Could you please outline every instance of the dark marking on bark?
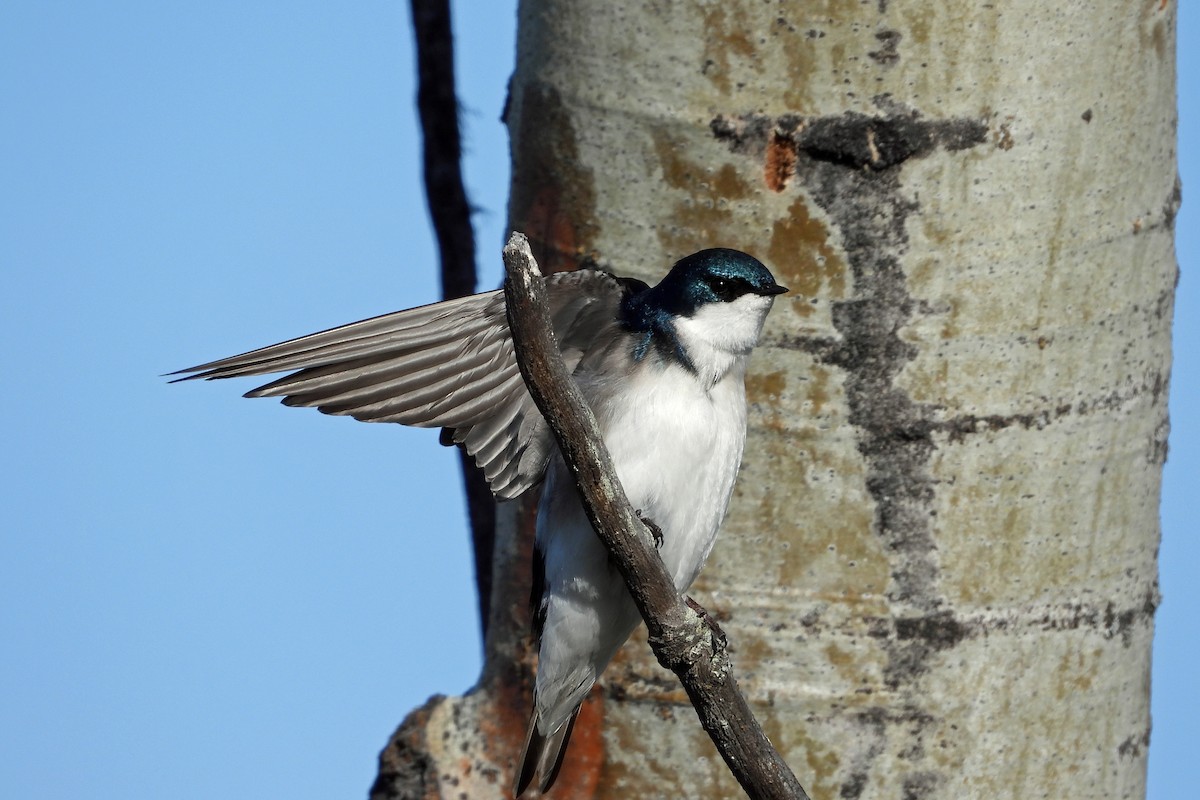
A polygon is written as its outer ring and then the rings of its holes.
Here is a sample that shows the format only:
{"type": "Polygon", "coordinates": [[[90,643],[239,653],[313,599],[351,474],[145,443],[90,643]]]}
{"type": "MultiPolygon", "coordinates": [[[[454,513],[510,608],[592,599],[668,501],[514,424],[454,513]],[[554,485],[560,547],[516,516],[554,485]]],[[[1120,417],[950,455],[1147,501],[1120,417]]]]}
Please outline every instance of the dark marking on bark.
{"type": "Polygon", "coordinates": [[[1141,732],[1133,734],[1124,740],[1118,747],[1118,756],[1133,759],[1137,759],[1141,757],[1143,751],[1149,746],[1151,737],[1151,729],[1148,727],[1141,732]]]}
{"type": "Polygon", "coordinates": [[[1182,202],[1182,185],[1180,177],[1176,173],[1176,177],[1171,191],[1163,205],[1163,213],[1166,224],[1169,229],[1173,230],[1175,219],[1182,202]]]}
{"type": "Polygon", "coordinates": [[[819,361],[826,362],[841,345],[841,341],[832,337],[806,336],[798,336],[787,334],[783,334],[769,339],[770,346],[785,349],[789,349],[807,353],[813,356],[819,361]]]}
{"type": "MultiPolygon", "coordinates": [[[[986,126],[975,120],[924,121],[912,113],[871,118],[855,113],[805,120],[787,118],[777,124],[791,128],[798,147],[797,177],[839,229],[854,279],[854,296],[835,303],[831,314],[842,341],[826,347],[821,359],[846,371],[850,421],[860,429],[860,450],[868,462],[867,488],[876,503],[876,529],[892,552],[892,583],[887,592],[892,599],[929,613],[942,604],[934,585],[936,567],[928,515],[934,493],[926,465],[933,451],[934,408],[913,402],[893,381],[900,371],[917,353],[914,346],[902,340],[898,332],[913,319],[917,307],[907,288],[899,258],[907,247],[906,219],[918,207],[901,193],[899,170],[891,168],[943,145],[953,149],[985,141],[986,126]]],[[[764,130],[768,124],[755,120],[745,129],[764,130]]]]}
{"type": "Polygon", "coordinates": [[[1166,463],[1169,453],[1169,442],[1170,424],[1169,415],[1164,411],[1163,415],[1151,436],[1147,454],[1147,462],[1160,467],[1166,463]]]}
{"type": "MultiPolygon", "coordinates": [[[[1140,382],[1121,391],[1111,391],[1101,396],[1052,405],[1049,398],[1039,398],[1048,405],[1030,411],[1007,414],[961,414],[941,419],[927,421],[930,432],[947,435],[950,442],[961,443],[970,435],[994,432],[1010,428],[1041,430],[1069,416],[1085,416],[1097,413],[1119,411],[1147,395],[1151,406],[1157,407],[1162,395],[1168,391],[1169,381],[1161,372],[1143,375],[1140,382]]],[[[803,337],[784,334],[768,341],[771,346],[805,352],[826,363],[831,363],[842,342],[828,337],[803,337]]],[[[1164,292],[1159,297],[1151,314],[1160,319],[1171,312],[1172,297],[1170,292],[1164,292]]],[[[1040,349],[1045,349],[1053,340],[1042,338],[1035,343],[1040,349]]],[[[1155,445],[1155,454],[1162,448],[1155,445]]]]}
{"type": "Polygon", "coordinates": [[[855,800],[863,794],[869,779],[869,770],[871,765],[884,750],[887,735],[886,726],[887,713],[883,708],[873,707],[853,715],[852,719],[861,732],[855,740],[862,748],[857,752],[844,753],[843,757],[848,756],[850,761],[849,776],[842,784],[839,790],[839,797],[849,800],[855,800]]]}
{"type": "Polygon", "coordinates": [[[952,120],[930,123],[913,117],[897,116],[874,117],[852,112],[839,117],[823,118],[810,122],[799,138],[799,147],[812,158],[858,169],[865,167],[878,171],[897,166],[910,159],[926,156],[939,146],[952,151],[960,150],[983,142],[986,136],[987,126],[980,120],[952,120]]]}
{"type": "Polygon", "coordinates": [[[1168,381],[1161,372],[1144,375],[1141,382],[1123,391],[1112,391],[1102,396],[1040,409],[1036,411],[1004,415],[982,415],[962,414],[936,423],[934,427],[936,431],[948,434],[950,441],[959,442],[969,435],[1005,429],[1011,427],[1040,430],[1069,415],[1084,416],[1096,413],[1118,411],[1148,394],[1151,406],[1158,407],[1162,395],[1167,389],[1168,381]]]}
{"type": "MultiPolygon", "coordinates": [[[[866,635],[876,640],[892,640],[885,647],[893,649],[920,644],[929,654],[951,649],[964,640],[987,636],[992,632],[1019,629],[1035,629],[1043,631],[1089,629],[1106,640],[1121,637],[1124,641],[1138,625],[1149,627],[1161,599],[1157,584],[1146,586],[1140,603],[1125,609],[1119,609],[1111,604],[1099,605],[1076,603],[1026,607],[1022,609],[1005,611],[984,611],[963,615],[944,610],[925,615],[867,616],[859,618],[866,635]]],[[[804,637],[821,637],[845,627],[844,621],[831,626],[826,623],[821,610],[813,609],[795,622],[804,637]]]]}
{"type": "Polygon", "coordinates": [[[1141,625],[1150,626],[1161,599],[1157,584],[1146,589],[1142,604],[1134,608],[1119,609],[1111,602],[1101,607],[1081,603],[1061,609],[1059,613],[1045,613],[1040,621],[1040,627],[1045,630],[1092,628],[1108,639],[1120,637],[1125,648],[1132,646],[1132,634],[1135,627],[1141,625]]]}
{"type": "MultiPolygon", "coordinates": [[[[1170,289],[1166,289],[1160,293],[1156,300],[1155,305],[1154,312],[1156,319],[1160,321],[1173,318],[1174,308],[1174,289],[1178,287],[1175,286],[1170,289]]],[[[1178,270],[1177,268],[1175,282],[1177,285],[1178,279],[1178,270]]]]}
{"type": "Polygon", "coordinates": [[[1139,625],[1151,625],[1158,606],[1161,602],[1161,595],[1157,585],[1148,590],[1144,596],[1142,606],[1135,608],[1117,610],[1111,602],[1106,606],[1105,615],[1105,628],[1109,639],[1120,635],[1123,645],[1127,648],[1132,646],[1132,637],[1133,629],[1139,625]]]}
{"type": "Polygon", "coordinates": [[[844,167],[885,171],[902,164],[909,159],[923,157],[940,147],[952,152],[974,147],[987,141],[988,125],[981,119],[926,120],[916,113],[899,108],[888,96],[880,96],[875,103],[886,110],[884,114],[869,116],[855,111],[827,117],[745,115],[738,117],[717,116],[709,124],[715,138],[725,142],[736,152],[758,155],[764,151],[773,135],[794,141],[799,156],[844,167]]]}
{"type": "Polygon", "coordinates": [[[876,33],[875,37],[881,44],[880,49],[868,52],[868,56],[876,62],[885,66],[894,66],[899,60],[898,47],[903,35],[896,30],[884,30],[876,33]]]}
{"type": "Polygon", "coordinates": [[[923,674],[929,669],[928,660],[934,652],[952,648],[965,638],[979,632],[957,618],[949,611],[940,611],[933,614],[885,618],[879,617],[867,619],[869,636],[886,641],[884,648],[890,658],[884,669],[884,683],[893,690],[923,674]]]}
{"type": "Polygon", "coordinates": [[[1015,426],[1024,429],[1043,429],[1053,421],[1069,414],[1072,408],[1072,404],[1064,404],[1052,409],[1043,409],[1035,413],[1022,413],[1007,415],[978,415],[966,414],[953,417],[938,424],[938,429],[948,434],[950,442],[962,442],[968,435],[1000,430],[1015,426]]]}
{"type": "MultiPolygon", "coordinates": [[[[886,168],[930,150],[961,125],[956,121],[925,123],[914,115],[870,118],[857,113],[802,121],[787,118],[778,124],[792,128],[798,147],[797,177],[839,229],[854,279],[854,296],[834,304],[831,316],[842,340],[822,343],[821,360],[846,370],[851,422],[860,429],[860,449],[868,463],[867,487],[876,503],[876,529],[892,552],[892,582],[887,594],[894,600],[929,613],[941,604],[935,588],[934,548],[928,519],[933,492],[926,466],[933,449],[934,408],[914,403],[893,381],[917,350],[900,338],[899,331],[912,320],[917,306],[908,292],[899,259],[907,244],[906,219],[917,206],[901,194],[898,170],[886,168]]],[[[759,130],[769,126],[755,120],[746,129],[759,130]]]]}
{"type": "MultiPolygon", "coordinates": [[[[923,733],[935,721],[932,716],[913,705],[907,705],[897,712],[878,706],[867,708],[852,715],[851,719],[861,731],[855,741],[862,745],[860,751],[848,753],[850,764],[849,775],[839,788],[839,797],[854,800],[862,795],[869,780],[869,770],[875,759],[884,752],[890,731],[902,729],[912,743],[909,750],[913,759],[924,753],[923,733]]],[[[905,776],[905,782],[910,778],[925,779],[918,777],[931,773],[915,772],[905,776]]]]}
{"type": "MultiPolygon", "coordinates": [[[[1120,638],[1125,647],[1132,646],[1132,634],[1139,625],[1148,630],[1161,598],[1156,585],[1148,587],[1139,606],[1120,610],[1111,604],[1101,606],[1074,604],[1026,610],[1019,615],[986,612],[962,618],[948,611],[912,617],[863,617],[868,636],[886,641],[881,644],[890,657],[884,673],[884,682],[891,691],[911,689],[913,679],[927,670],[929,658],[937,652],[950,650],[966,638],[986,637],[990,632],[1018,627],[1047,631],[1085,628],[1106,639],[1120,638]]],[[[868,708],[849,717],[861,731],[854,740],[859,749],[842,754],[848,765],[848,775],[838,791],[841,798],[859,798],[865,790],[872,762],[883,752],[888,741],[899,739],[906,745],[897,749],[898,758],[917,763],[926,756],[925,731],[937,721],[918,705],[919,695],[909,692],[911,703],[898,713],[881,707],[868,708]]],[[[945,777],[934,771],[920,770],[902,776],[903,797],[929,797],[945,777]]],[[[824,626],[820,611],[810,612],[796,622],[808,636],[819,636],[831,629],[824,626]]],[[[1148,741],[1148,734],[1133,736],[1120,746],[1120,755],[1136,759],[1148,741]]]]}
{"type": "MultiPolygon", "coordinates": [[[[859,449],[867,465],[866,487],[875,504],[874,529],[888,549],[891,578],[886,592],[895,607],[894,617],[870,624],[887,656],[885,683],[906,698],[915,720],[924,716],[917,681],[927,671],[931,654],[953,647],[970,632],[944,605],[937,583],[938,568],[931,521],[935,488],[928,467],[934,449],[938,407],[913,401],[895,382],[900,372],[917,354],[916,347],[901,338],[900,331],[924,311],[909,292],[901,259],[908,246],[907,219],[919,206],[902,192],[901,165],[940,149],[956,151],[986,143],[988,127],[981,119],[928,120],[883,95],[875,100],[882,113],[874,116],[851,112],[831,117],[766,116],[718,117],[710,123],[713,134],[737,153],[760,154],[783,139],[795,143],[797,181],[838,229],[853,278],[853,295],[832,305],[832,320],[841,340],[810,340],[806,345],[820,361],[844,370],[849,420],[859,431],[859,449]]],[[[863,749],[848,755],[848,776],[839,791],[842,798],[858,798],[865,788],[872,764],[884,750],[892,728],[884,710],[880,709],[854,718],[863,728],[863,749]]],[[[938,784],[938,774],[921,769],[902,777],[905,796],[938,784]]],[[[925,723],[895,731],[914,758],[925,750],[920,731],[925,723]]]]}
{"type": "Polygon", "coordinates": [[[936,772],[928,771],[921,771],[905,776],[902,785],[902,800],[922,800],[931,796],[942,781],[942,776],[936,772]]]}
{"type": "MultiPolygon", "coordinates": [[[[865,770],[859,769],[851,772],[850,778],[841,785],[839,793],[839,797],[849,800],[855,800],[861,796],[867,784],[868,776],[865,770]]],[[[869,755],[870,761],[877,757],[878,752],[869,755]]]]}
{"type": "MultiPolygon", "coordinates": [[[[901,259],[908,247],[907,218],[920,207],[902,191],[902,164],[940,149],[952,152],[988,143],[988,126],[982,119],[928,120],[883,95],[875,99],[880,115],[852,113],[810,119],[799,115],[718,117],[710,125],[713,135],[734,152],[765,161],[769,150],[789,141],[796,147],[795,180],[838,230],[853,279],[853,295],[833,303],[831,318],[839,337],[793,337],[778,344],[809,352],[817,361],[843,369],[850,423],[858,429],[859,449],[866,463],[866,487],[875,504],[874,530],[887,548],[891,576],[886,593],[892,604],[891,616],[864,619],[867,634],[877,639],[887,658],[882,682],[912,709],[911,719],[900,720],[878,708],[850,717],[862,729],[854,751],[843,754],[846,777],[838,792],[844,799],[861,797],[876,759],[890,749],[914,764],[911,772],[899,776],[904,798],[934,794],[947,776],[929,768],[922,732],[933,722],[923,710],[920,682],[939,653],[951,652],[962,640],[1019,625],[1043,630],[1086,626],[1107,639],[1117,638],[1130,647],[1135,631],[1152,624],[1158,589],[1151,587],[1137,608],[1086,605],[1031,608],[1007,614],[988,611],[964,617],[947,607],[938,587],[937,550],[932,523],[934,484],[928,465],[940,435],[957,441],[971,434],[1013,426],[1039,427],[1070,414],[1085,414],[1117,409],[1139,395],[1161,393],[1163,382],[1148,374],[1140,384],[1102,397],[1070,402],[1045,400],[1045,410],[1014,415],[962,415],[943,420],[944,408],[912,400],[895,380],[918,351],[899,334],[920,315],[932,313],[909,293],[901,259]]],[[[802,621],[804,636],[820,635],[820,615],[802,621]]],[[[1032,343],[1044,350],[1051,340],[1032,343]]]]}
{"type": "Polygon", "coordinates": [[[777,120],[765,115],[749,114],[736,117],[719,115],[710,121],[709,126],[714,138],[725,143],[735,154],[761,157],[771,134],[778,130],[783,136],[804,118],[797,115],[785,115],[777,120]]]}
{"type": "Polygon", "coordinates": [[[918,617],[895,618],[896,637],[902,641],[920,640],[937,650],[948,649],[958,644],[967,634],[965,626],[954,618],[950,612],[944,611],[939,613],[918,617]]]}

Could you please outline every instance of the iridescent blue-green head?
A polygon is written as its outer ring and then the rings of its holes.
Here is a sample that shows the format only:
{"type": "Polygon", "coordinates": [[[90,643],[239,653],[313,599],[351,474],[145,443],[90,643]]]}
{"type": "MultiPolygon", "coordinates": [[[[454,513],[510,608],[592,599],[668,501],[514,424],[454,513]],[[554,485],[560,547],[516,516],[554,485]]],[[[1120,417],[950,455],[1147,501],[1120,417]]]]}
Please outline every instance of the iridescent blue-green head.
{"type": "Polygon", "coordinates": [[[787,288],[777,284],[772,274],[759,260],[741,251],[725,248],[713,248],[699,251],[678,261],[664,279],[649,292],[653,295],[652,302],[672,315],[690,317],[705,304],[732,302],[745,295],[772,296],[787,292],[787,288]]]}
{"type": "Polygon", "coordinates": [[[657,285],[628,297],[622,310],[622,322],[628,330],[641,334],[633,356],[640,361],[652,346],[664,355],[690,368],[695,369],[696,349],[704,343],[733,352],[749,351],[757,341],[762,323],[774,297],[787,291],[759,260],[741,251],[724,248],[715,248],[700,251],[681,259],[657,285]]]}

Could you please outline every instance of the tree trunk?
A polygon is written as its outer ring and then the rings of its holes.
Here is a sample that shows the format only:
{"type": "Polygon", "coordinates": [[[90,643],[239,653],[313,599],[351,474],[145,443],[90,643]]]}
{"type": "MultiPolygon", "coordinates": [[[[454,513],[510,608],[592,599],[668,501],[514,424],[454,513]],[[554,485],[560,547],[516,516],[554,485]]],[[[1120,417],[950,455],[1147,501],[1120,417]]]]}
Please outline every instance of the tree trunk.
{"type": "MultiPolygon", "coordinates": [[[[1161,467],[1166,451],[1169,339],[1175,277],[1172,226],[1180,195],[1175,171],[1174,6],[1166,2],[1106,3],[775,4],[734,0],[717,4],[542,0],[521,6],[517,66],[508,115],[514,162],[510,223],[530,236],[542,266],[561,269],[594,262],[654,281],[680,256],[705,246],[732,246],[758,255],[793,292],[777,302],[750,374],[751,432],[730,518],[694,593],[723,622],[741,681],[775,742],[814,798],[903,797],[1144,797],[1161,467]]],[[[528,718],[530,659],[526,617],[530,504],[500,511],[485,674],[468,698],[435,699],[406,722],[383,755],[376,797],[502,797],[528,718]]],[[[555,797],[736,797],[740,794],[673,680],[635,633],[581,716],[555,797]]]]}

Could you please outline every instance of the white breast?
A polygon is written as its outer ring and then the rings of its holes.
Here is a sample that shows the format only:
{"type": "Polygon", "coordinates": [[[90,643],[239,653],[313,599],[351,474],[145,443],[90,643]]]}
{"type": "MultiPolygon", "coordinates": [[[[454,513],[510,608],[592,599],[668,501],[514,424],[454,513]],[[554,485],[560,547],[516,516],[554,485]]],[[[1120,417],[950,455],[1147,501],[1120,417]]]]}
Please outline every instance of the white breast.
{"type": "Polygon", "coordinates": [[[680,366],[645,363],[614,392],[611,386],[595,410],[621,482],[633,506],[656,523],[663,532],[662,557],[681,592],[692,583],[710,553],[730,499],[745,440],[746,411],[743,381],[744,358],[707,391],[697,376],[680,366]]]}

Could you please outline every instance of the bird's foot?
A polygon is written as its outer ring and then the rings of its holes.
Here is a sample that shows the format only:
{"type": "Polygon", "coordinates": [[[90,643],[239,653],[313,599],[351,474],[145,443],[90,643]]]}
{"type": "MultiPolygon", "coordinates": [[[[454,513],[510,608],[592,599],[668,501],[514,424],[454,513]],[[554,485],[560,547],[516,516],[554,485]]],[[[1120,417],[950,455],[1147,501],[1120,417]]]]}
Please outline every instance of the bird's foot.
{"type": "Polygon", "coordinates": [[[635,513],[650,532],[654,542],[656,549],[661,549],[664,538],[662,530],[653,520],[646,516],[643,516],[642,512],[639,508],[635,513]]]}
{"type": "Polygon", "coordinates": [[[714,649],[718,651],[723,651],[727,648],[728,642],[727,636],[716,620],[710,615],[708,611],[690,596],[685,596],[684,600],[688,607],[699,614],[709,629],[713,639],[714,649]]]}

